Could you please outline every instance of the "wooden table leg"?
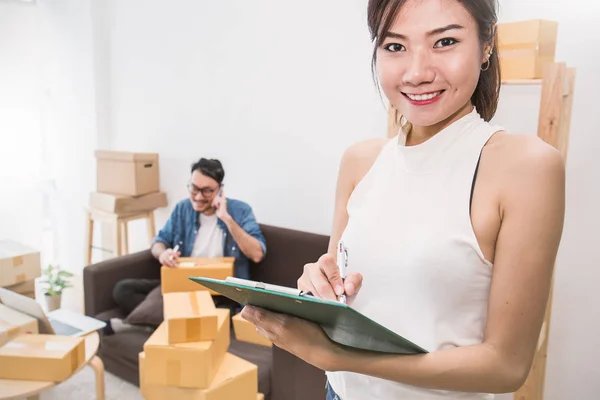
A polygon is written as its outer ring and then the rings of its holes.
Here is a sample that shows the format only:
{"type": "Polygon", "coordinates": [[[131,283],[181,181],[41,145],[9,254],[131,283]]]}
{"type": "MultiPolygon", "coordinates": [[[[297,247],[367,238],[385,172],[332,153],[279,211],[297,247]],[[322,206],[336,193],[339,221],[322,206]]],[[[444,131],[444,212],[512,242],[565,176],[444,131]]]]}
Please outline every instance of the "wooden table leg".
{"type": "Polygon", "coordinates": [[[89,364],[95,373],[96,381],[96,395],[97,400],[105,400],[105,387],[104,370],[104,366],[102,360],[97,356],[95,356],[91,359],[89,364]]]}

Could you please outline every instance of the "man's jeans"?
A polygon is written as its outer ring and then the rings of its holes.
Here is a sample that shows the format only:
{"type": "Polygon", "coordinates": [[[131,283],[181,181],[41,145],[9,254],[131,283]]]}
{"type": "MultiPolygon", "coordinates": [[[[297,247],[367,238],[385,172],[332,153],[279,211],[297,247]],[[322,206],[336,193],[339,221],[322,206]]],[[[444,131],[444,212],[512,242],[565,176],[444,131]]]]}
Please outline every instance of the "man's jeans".
{"type": "Polygon", "coordinates": [[[341,399],[334,391],[328,381],[326,387],[327,391],[326,400],[341,400],[341,399]]]}

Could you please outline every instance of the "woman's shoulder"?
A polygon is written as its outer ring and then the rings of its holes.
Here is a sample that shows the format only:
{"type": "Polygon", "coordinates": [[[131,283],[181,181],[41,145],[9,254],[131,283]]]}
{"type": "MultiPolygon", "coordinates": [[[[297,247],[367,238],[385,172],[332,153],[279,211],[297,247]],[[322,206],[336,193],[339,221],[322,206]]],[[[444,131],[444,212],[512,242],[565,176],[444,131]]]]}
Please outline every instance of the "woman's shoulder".
{"type": "Polygon", "coordinates": [[[558,150],[534,134],[518,134],[505,131],[500,131],[491,137],[484,149],[484,156],[495,171],[499,174],[498,178],[505,178],[515,184],[547,178],[560,180],[564,179],[564,159],[558,150]]]}
{"type": "Polygon", "coordinates": [[[390,139],[384,137],[382,138],[374,138],[363,140],[353,144],[347,148],[343,155],[340,169],[340,173],[349,177],[351,181],[355,184],[360,181],[372,166],[384,147],[389,141],[390,139]]]}

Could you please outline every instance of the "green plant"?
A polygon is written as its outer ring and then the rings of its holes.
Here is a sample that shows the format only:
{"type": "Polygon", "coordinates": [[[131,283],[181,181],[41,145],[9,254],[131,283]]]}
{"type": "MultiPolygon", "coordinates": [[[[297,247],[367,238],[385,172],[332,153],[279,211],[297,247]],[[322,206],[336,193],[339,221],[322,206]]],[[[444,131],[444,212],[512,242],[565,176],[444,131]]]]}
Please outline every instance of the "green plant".
{"type": "Polygon", "coordinates": [[[45,289],[45,295],[52,296],[61,295],[64,289],[72,286],[68,279],[74,275],[67,271],[63,270],[58,266],[52,266],[51,263],[48,267],[43,270],[42,277],[43,279],[39,282],[44,285],[45,289]]]}

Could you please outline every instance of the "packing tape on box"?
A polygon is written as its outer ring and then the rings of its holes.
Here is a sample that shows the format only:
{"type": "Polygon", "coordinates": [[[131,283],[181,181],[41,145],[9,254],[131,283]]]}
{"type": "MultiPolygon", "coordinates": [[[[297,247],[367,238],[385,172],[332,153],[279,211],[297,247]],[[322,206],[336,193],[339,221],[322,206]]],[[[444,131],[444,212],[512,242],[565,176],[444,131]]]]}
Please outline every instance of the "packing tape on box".
{"type": "Polygon", "coordinates": [[[23,273],[15,276],[15,283],[22,283],[26,281],[26,274],[24,274],[23,273]]]}
{"type": "Polygon", "coordinates": [[[12,258],[13,267],[18,267],[23,265],[24,263],[23,256],[16,256],[12,258]]]}

